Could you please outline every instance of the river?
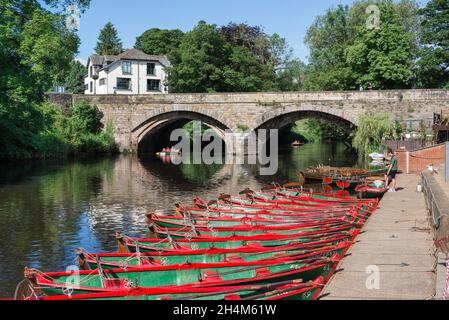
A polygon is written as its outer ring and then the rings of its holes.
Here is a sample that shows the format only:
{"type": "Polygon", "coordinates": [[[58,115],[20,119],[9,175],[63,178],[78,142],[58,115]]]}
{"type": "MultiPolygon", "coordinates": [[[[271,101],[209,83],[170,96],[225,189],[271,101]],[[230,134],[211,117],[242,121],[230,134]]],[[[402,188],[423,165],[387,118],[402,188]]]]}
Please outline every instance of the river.
{"type": "Polygon", "coordinates": [[[342,145],[320,144],[311,144],[300,148],[282,151],[279,156],[279,170],[275,176],[259,176],[258,166],[240,165],[187,165],[175,166],[156,159],[140,159],[136,156],[124,156],[86,161],[34,162],[24,164],[0,166],[0,297],[12,297],[16,286],[23,278],[24,267],[31,267],[43,271],[62,271],[75,263],[75,250],[80,247],[93,252],[116,251],[115,231],[121,231],[130,236],[145,236],[145,213],[152,212],[172,211],[175,203],[191,203],[193,195],[210,200],[215,199],[221,193],[236,194],[247,187],[259,189],[274,181],[284,183],[297,180],[298,170],[315,165],[355,166],[358,158],[342,145]]]}

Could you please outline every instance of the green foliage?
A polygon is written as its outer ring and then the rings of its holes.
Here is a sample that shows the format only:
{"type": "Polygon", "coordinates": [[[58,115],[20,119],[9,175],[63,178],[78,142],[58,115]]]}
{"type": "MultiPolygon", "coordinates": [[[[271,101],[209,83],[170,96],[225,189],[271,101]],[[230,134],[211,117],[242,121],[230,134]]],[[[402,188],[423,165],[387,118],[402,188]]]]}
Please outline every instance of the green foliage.
{"type": "Polygon", "coordinates": [[[101,55],[117,55],[123,52],[123,47],[117,31],[113,24],[109,21],[100,32],[95,50],[96,54],[101,55]]]}
{"type": "Polygon", "coordinates": [[[352,137],[351,134],[351,130],[348,129],[329,121],[323,119],[315,118],[308,119],[299,121],[293,126],[292,131],[304,137],[307,142],[323,142],[321,141],[337,143],[338,142],[342,142],[348,145],[350,145],[352,137]]]}
{"type": "Polygon", "coordinates": [[[419,67],[418,77],[420,86],[426,88],[449,88],[449,74],[448,70],[449,66],[449,3],[445,0],[431,0],[427,4],[427,6],[420,11],[423,17],[422,26],[423,30],[422,37],[422,46],[420,54],[421,56],[418,63],[419,67]]]}
{"type": "Polygon", "coordinates": [[[91,105],[84,101],[75,104],[72,108],[71,124],[74,136],[86,134],[96,134],[100,132],[102,126],[101,121],[101,115],[96,107],[91,105]]]}
{"type": "MultiPolygon", "coordinates": [[[[40,148],[44,148],[44,154],[48,153],[49,141],[57,139],[47,127],[49,121],[41,107],[44,97],[44,92],[50,88],[56,83],[60,83],[63,76],[67,71],[69,64],[73,59],[78,46],[79,40],[77,36],[66,28],[62,15],[52,13],[43,9],[37,1],[13,0],[0,0],[1,13],[0,18],[0,118],[0,158],[28,158],[41,156],[40,148]]],[[[46,1],[55,6],[60,5],[62,1],[46,1]]]]}
{"type": "Polygon", "coordinates": [[[21,63],[28,66],[38,82],[33,85],[37,85],[44,90],[47,90],[55,84],[63,81],[63,77],[78,48],[80,40],[74,33],[66,29],[63,17],[41,10],[34,10],[31,19],[24,24],[20,37],[20,43],[18,51],[21,57],[21,63]]]}
{"type": "Polygon", "coordinates": [[[239,131],[243,132],[247,132],[250,128],[247,125],[243,124],[237,124],[236,127],[239,131]]]}
{"type": "Polygon", "coordinates": [[[367,115],[360,117],[358,127],[353,142],[354,147],[356,148],[360,155],[365,156],[371,153],[379,150],[382,146],[384,140],[395,138],[397,128],[394,122],[393,122],[388,114],[381,114],[377,115],[367,115]]]}
{"type": "MultiPolygon", "coordinates": [[[[194,129],[198,130],[196,129],[199,127],[194,127],[195,123],[196,122],[192,121],[184,125],[183,129],[188,133],[191,140],[193,141],[194,137],[194,129]]],[[[209,127],[209,126],[204,123],[201,122],[201,126],[200,131],[201,135],[203,136],[206,131],[212,128],[209,127]]]]}
{"type": "Polygon", "coordinates": [[[414,61],[417,60],[420,24],[421,19],[417,14],[418,6],[414,0],[402,0],[396,3],[390,0],[364,0],[355,2],[350,6],[340,6],[328,10],[325,15],[317,17],[314,23],[309,29],[305,40],[310,49],[310,61],[306,71],[306,80],[304,86],[306,90],[352,90],[357,89],[361,86],[366,88],[383,89],[408,88],[414,75],[414,61]],[[369,16],[366,12],[367,7],[371,4],[377,5],[380,10],[380,28],[368,29],[366,23],[369,16]]]}
{"type": "Polygon", "coordinates": [[[253,59],[247,50],[241,47],[232,47],[218,31],[215,25],[209,25],[204,22],[200,22],[193,30],[185,35],[183,40],[179,49],[175,50],[170,57],[173,66],[170,70],[170,84],[173,92],[216,92],[249,91],[261,91],[257,86],[264,85],[264,81],[255,73],[251,73],[251,71],[260,71],[260,66],[255,59],[253,59]]]}
{"type": "Polygon", "coordinates": [[[75,154],[113,154],[116,150],[115,144],[113,136],[113,127],[111,122],[107,126],[105,131],[97,134],[89,133],[77,136],[75,140],[73,145],[75,154]]]}
{"type": "Polygon", "coordinates": [[[345,54],[346,48],[353,42],[356,35],[355,27],[351,25],[349,15],[350,9],[346,6],[340,5],[336,8],[330,9],[323,16],[319,16],[308,30],[305,41],[310,49],[310,53],[309,64],[307,70],[307,77],[306,90],[346,90],[355,88],[355,81],[350,66],[346,63],[345,54]]]}
{"type": "Polygon", "coordinates": [[[279,132],[279,141],[280,145],[289,145],[293,143],[294,142],[298,141],[306,143],[309,142],[313,142],[307,137],[307,133],[302,132],[297,125],[298,124],[291,124],[280,129],[279,132]]]}
{"type": "MultiPolygon", "coordinates": [[[[202,20],[193,30],[185,34],[179,47],[171,52],[169,56],[172,66],[169,71],[170,86],[173,92],[253,92],[277,90],[276,77],[276,70],[283,67],[288,59],[288,47],[284,39],[275,34],[271,36],[266,35],[259,27],[252,27],[243,24],[239,25],[233,24],[219,28],[215,25],[209,25],[202,20]]],[[[285,76],[284,83],[289,79],[285,76]]]]}
{"type": "Polygon", "coordinates": [[[84,81],[87,74],[87,68],[83,64],[75,60],[70,63],[70,68],[68,72],[65,77],[64,86],[67,92],[77,94],[83,94],[85,90],[84,81]]]}
{"type": "Polygon", "coordinates": [[[184,34],[181,30],[177,29],[173,30],[162,30],[157,28],[153,28],[144,32],[141,36],[137,37],[136,41],[135,48],[143,51],[148,54],[163,55],[167,55],[175,49],[179,48],[183,38],[184,34]]]}
{"type": "Polygon", "coordinates": [[[280,91],[298,91],[302,90],[304,85],[305,79],[305,75],[306,65],[301,61],[297,59],[294,59],[286,62],[284,69],[280,70],[277,74],[276,82],[278,87],[280,91]]]}
{"type": "Polygon", "coordinates": [[[365,88],[382,89],[394,89],[410,87],[410,81],[412,77],[411,65],[412,65],[412,53],[410,45],[411,41],[410,36],[406,29],[402,24],[401,19],[391,2],[386,2],[379,6],[381,20],[379,29],[375,28],[370,29],[365,26],[360,29],[359,36],[354,43],[346,49],[346,59],[353,71],[358,85],[365,88]]]}

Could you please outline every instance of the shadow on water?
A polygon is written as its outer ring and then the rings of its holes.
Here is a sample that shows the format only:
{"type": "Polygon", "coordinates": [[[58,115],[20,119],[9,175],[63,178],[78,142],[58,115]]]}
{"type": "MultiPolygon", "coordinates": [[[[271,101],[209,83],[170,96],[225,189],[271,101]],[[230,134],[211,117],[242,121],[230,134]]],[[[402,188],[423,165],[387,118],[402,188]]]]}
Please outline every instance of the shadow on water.
{"type": "Polygon", "coordinates": [[[2,220],[0,227],[0,297],[12,296],[15,286],[22,279],[24,266],[36,268],[43,271],[61,271],[74,264],[75,248],[82,247],[90,251],[116,251],[114,233],[119,230],[133,236],[145,236],[145,214],[149,211],[171,211],[175,203],[191,204],[193,195],[215,200],[220,193],[235,194],[247,187],[259,189],[274,181],[282,183],[296,180],[298,171],[307,167],[321,164],[343,166],[354,166],[358,159],[341,145],[336,146],[319,144],[282,152],[279,157],[279,170],[275,176],[259,176],[259,167],[255,165],[171,165],[152,158],[144,159],[133,156],[123,156],[96,160],[63,162],[59,161],[26,163],[18,165],[0,165],[0,216],[2,220]]]}

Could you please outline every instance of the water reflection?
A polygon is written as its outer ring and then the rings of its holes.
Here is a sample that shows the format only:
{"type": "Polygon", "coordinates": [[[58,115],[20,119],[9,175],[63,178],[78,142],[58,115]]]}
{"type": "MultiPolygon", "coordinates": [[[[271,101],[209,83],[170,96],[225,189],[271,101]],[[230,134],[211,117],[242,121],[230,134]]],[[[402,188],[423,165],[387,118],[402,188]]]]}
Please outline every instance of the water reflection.
{"type": "Polygon", "coordinates": [[[279,174],[267,177],[259,176],[259,167],[247,165],[186,165],[176,166],[154,159],[141,159],[131,156],[86,161],[31,163],[25,165],[0,167],[0,246],[0,297],[12,296],[16,284],[22,279],[23,268],[27,266],[47,271],[63,270],[74,262],[74,252],[79,246],[91,251],[112,251],[116,249],[114,233],[119,230],[131,235],[143,236],[145,228],[145,214],[149,211],[162,211],[171,210],[176,202],[190,204],[194,195],[213,200],[220,193],[235,194],[247,187],[258,189],[274,181],[282,183],[295,180],[300,169],[320,164],[344,166],[353,166],[356,162],[355,157],[342,146],[320,145],[309,145],[298,149],[287,151],[279,156],[279,174]]]}

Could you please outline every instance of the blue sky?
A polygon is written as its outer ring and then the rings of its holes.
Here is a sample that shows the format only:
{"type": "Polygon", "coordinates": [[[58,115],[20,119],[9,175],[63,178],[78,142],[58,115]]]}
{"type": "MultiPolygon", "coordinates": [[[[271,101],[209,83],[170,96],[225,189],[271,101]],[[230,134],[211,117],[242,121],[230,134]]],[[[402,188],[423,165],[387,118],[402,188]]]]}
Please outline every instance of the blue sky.
{"type": "MultiPolygon", "coordinates": [[[[171,29],[178,28],[184,31],[189,31],[201,20],[220,25],[226,24],[231,21],[236,22],[246,22],[252,25],[260,25],[264,27],[266,32],[270,34],[276,32],[287,39],[297,56],[305,61],[308,55],[308,50],[304,42],[306,31],[316,16],[323,14],[327,8],[334,7],[340,4],[351,4],[354,0],[316,0],[310,1],[280,0],[276,1],[270,0],[164,0],[160,1],[138,0],[119,1],[103,0],[92,0],[90,8],[82,15],[79,33],[82,42],[80,48],[79,58],[85,60],[93,52],[100,29],[109,21],[115,25],[126,49],[134,46],[135,38],[148,29],[155,27],[163,29],[171,29]]],[[[422,4],[427,0],[421,0],[422,4]]]]}

